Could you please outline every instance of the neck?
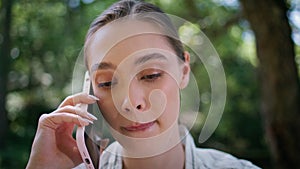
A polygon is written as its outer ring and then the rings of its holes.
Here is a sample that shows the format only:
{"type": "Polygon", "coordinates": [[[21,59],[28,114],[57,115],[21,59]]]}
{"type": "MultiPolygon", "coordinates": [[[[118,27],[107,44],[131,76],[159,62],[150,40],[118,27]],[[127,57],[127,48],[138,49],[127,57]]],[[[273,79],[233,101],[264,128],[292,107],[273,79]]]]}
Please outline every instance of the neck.
{"type": "Polygon", "coordinates": [[[132,144],[137,146],[133,149],[123,149],[124,156],[123,159],[123,168],[126,169],[142,169],[140,168],[147,169],[159,168],[172,169],[183,169],[184,167],[185,159],[184,148],[181,142],[179,132],[179,127],[176,123],[167,130],[162,134],[160,136],[147,139],[137,140],[132,144]]]}
{"type": "Polygon", "coordinates": [[[183,145],[180,143],[175,146],[175,147],[164,153],[156,156],[144,158],[130,158],[124,157],[123,160],[123,169],[142,169],[140,168],[147,169],[159,168],[172,169],[183,169],[184,167],[185,160],[184,149],[183,145]]]}

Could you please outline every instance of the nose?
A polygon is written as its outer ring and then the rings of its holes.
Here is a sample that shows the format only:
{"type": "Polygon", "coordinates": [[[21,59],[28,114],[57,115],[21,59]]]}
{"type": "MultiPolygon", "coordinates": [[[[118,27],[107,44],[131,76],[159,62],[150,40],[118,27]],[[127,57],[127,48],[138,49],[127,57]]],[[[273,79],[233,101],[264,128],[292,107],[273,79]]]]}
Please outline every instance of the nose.
{"type": "Polygon", "coordinates": [[[129,86],[128,90],[122,104],[122,110],[125,112],[133,112],[137,111],[138,112],[142,112],[146,110],[147,103],[146,100],[146,95],[145,91],[142,86],[133,80],[132,81],[129,86]]]}

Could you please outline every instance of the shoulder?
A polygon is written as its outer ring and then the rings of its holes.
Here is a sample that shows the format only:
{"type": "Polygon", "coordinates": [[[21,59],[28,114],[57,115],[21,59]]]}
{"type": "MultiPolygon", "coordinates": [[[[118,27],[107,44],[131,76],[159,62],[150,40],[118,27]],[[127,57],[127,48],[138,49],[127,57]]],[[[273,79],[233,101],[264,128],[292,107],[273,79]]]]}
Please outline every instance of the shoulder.
{"type": "Polygon", "coordinates": [[[195,152],[196,160],[197,161],[199,160],[207,168],[220,168],[224,169],[228,168],[249,169],[258,169],[260,168],[254,165],[250,162],[246,160],[239,159],[227,153],[223,152],[213,149],[208,149],[196,148],[195,152]]]}
{"type": "Polygon", "coordinates": [[[87,169],[84,163],[81,163],[81,164],[71,169],[87,169]]]}
{"type": "Polygon", "coordinates": [[[122,153],[122,149],[121,145],[117,142],[113,142],[112,144],[108,146],[102,154],[100,158],[100,168],[106,169],[107,168],[122,169],[122,153]]]}
{"type": "Polygon", "coordinates": [[[254,165],[250,162],[246,160],[239,159],[227,153],[213,149],[203,148],[197,148],[194,142],[194,140],[187,129],[184,126],[180,128],[182,140],[182,142],[185,147],[186,164],[186,169],[198,169],[202,168],[209,169],[258,169],[260,168],[254,165]]]}
{"type": "MultiPolygon", "coordinates": [[[[122,169],[122,164],[121,151],[121,147],[119,143],[117,142],[113,142],[112,144],[108,146],[102,154],[100,158],[100,167],[98,168],[105,169],[122,169]]],[[[84,163],[81,163],[81,164],[71,169],[87,169],[84,163]]]]}

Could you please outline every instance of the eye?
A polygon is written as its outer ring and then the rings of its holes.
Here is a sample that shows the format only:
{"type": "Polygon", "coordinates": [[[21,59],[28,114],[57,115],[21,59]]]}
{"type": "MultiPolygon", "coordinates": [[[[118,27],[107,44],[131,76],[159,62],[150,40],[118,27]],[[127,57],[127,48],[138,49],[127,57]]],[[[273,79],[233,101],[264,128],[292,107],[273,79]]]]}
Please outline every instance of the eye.
{"type": "Polygon", "coordinates": [[[114,85],[118,83],[114,80],[110,81],[102,82],[98,83],[98,87],[101,88],[108,89],[112,87],[114,85]]]}
{"type": "Polygon", "coordinates": [[[110,70],[97,70],[95,73],[94,77],[93,79],[96,85],[99,89],[109,89],[114,85],[118,82],[117,81],[116,77],[113,76],[114,72],[110,70]]]}
{"type": "Polygon", "coordinates": [[[152,82],[161,77],[162,75],[162,73],[151,73],[153,74],[148,74],[141,77],[140,80],[144,80],[148,82],[152,82]]]}
{"type": "Polygon", "coordinates": [[[98,87],[101,88],[109,88],[112,84],[112,82],[110,81],[108,82],[103,82],[98,84],[98,87]]]}

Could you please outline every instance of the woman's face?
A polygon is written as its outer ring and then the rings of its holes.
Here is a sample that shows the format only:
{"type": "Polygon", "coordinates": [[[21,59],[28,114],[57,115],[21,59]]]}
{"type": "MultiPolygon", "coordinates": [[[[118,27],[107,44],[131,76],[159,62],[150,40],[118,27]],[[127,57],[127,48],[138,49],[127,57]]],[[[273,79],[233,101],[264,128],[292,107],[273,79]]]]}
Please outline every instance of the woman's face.
{"type": "MultiPolygon", "coordinates": [[[[174,51],[167,41],[165,37],[155,34],[144,34],[140,35],[132,36],[121,41],[108,50],[103,56],[99,56],[99,53],[103,53],[103,42],[99,39],[91,41],[94,44],[89,47],[89,54],[88,61],[91,73],[94,94],[100,98],[98,105],[104,117],[110,126],[121,135],[136,138],[147,138],[159,135],[172,126],[177,124],[180,106],[180,88],[185,87],[188,81],[189,71],[189,57],[187,53],[185,54],[186,60],[185,62],[179,60],[174,51]],[[99,62],[92,62],[97,55],[99,62]]],[[[98,31],[95,36],[100,36],[106,32],[98,31]]]]}

